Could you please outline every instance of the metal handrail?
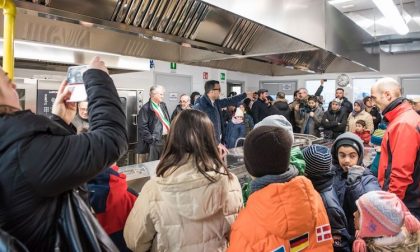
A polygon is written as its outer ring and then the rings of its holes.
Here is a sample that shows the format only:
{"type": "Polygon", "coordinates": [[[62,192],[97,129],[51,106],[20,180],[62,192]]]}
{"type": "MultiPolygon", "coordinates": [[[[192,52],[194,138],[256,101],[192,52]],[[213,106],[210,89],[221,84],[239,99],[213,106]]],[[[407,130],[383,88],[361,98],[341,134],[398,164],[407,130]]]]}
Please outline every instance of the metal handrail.
{"type": "Polygon", "coordinates": [[[13,79],[14,75],[14,30],[15,26],[16,8],[15,4],[13,0],[0,0],[0,8],[3,9],[4,20],[3,37],[3,71],[5,71],[10,79],[13,79]]]}

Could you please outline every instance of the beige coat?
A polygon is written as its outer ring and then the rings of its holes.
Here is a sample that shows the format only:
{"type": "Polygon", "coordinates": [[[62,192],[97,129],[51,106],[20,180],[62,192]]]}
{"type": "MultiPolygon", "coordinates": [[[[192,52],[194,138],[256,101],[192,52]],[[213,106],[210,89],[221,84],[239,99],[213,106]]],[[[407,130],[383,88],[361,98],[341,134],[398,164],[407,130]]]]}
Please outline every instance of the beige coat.
{"type": "Polygon", "coordinates": [[[369,133],[373,133],[374,129],[373,119],[371,115],[367,112],[364,110],[355,116],[351,115],[353,114],[351,112],[350,114],[347,121],[347,126],[346,131],[353,132],[354,134],[356,127],[356,121],[360,120],[364,120],[366,124],[366,128],[371,132],[369,133]]]}
{"type": "Polygon", "coordinates": [[[194,168],[192,163],[188,163],[180,167],[167,177],[161,177],[153,178],[145,184],[127,220],[124,230],[124,237],[128,247],[134,251],[212,251],[224,251],[227,246],[230,230],[230,226],[236,217],[243,204],[241,189],[239,182],[235,175],[231,180],[225,175],[208,172],[209,175],[217,180],[213,184],[194,168]]]}

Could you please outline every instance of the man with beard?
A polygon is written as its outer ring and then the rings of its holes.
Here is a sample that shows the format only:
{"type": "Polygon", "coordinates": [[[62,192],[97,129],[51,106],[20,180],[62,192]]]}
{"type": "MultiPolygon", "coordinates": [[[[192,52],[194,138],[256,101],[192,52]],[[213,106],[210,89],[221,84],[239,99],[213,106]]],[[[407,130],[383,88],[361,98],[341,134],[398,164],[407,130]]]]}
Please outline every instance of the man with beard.
{"type": "MultiPolygon", "coordinates": [[[[348,114],[352,112],[353,111],[353,107],[352,103],[348,100],[348,98],[344,96],[344,89],[342,88],[337,88],[336,91],[335,95],[336,99],[339,99],[341,103],[341,109],[346,111],[343,111],[348,114]]],[[[330,102],[329,106],[329,110],[331,108],[332,102],[330,102]]]]}
{"type": "Polygon", "coordinates": [[[322,118],[324,113],[318,104],[317,99],[315,96],[309,96],[308,101],[308,109],[304,115],[303,114],[303,118],[299,113],[296,118],[296,122],[302,124],[303,126],[301,129],[301,133],[313,135],[319,137],[320,135],[319,127],[321,124],[322,118]]]}

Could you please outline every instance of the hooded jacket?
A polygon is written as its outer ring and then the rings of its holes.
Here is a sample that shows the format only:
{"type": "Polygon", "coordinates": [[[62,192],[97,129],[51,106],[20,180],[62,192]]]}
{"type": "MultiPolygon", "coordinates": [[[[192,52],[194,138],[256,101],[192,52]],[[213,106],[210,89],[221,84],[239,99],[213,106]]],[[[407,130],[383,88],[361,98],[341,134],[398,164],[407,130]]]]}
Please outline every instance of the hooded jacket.
{"type": "Polygon", "coordinates": [[[1,190],[0,205],[0,227],[24,243],[30,251],[53,251],[57,226],[57,218],[61,205],[61,195],[86,182],[115,161],[127,151],[127,135],[125,127],[126,118],[116,90],[109,75],[100,70],[90,69],[85,72],[83,76],[88,96],[90,125],[90,132],[78,135],[74,135],[76,131],[55,115],[52,120],[42,116],[34,114],[30,111],[21,111],[10,114],[0,114],[0,186],[1,190]]]}
{"type": "Polygon", "coordinates": [[[420,117],[412,108],[410,104],[402,103],[402,99],[398,99],[391,104],[384,111],[384,117],[389,123],[386,131],[384,135],[381,147],[381,153],[378,171],[378,180],[384,190],[394,193],[399,197],[416,217],[420,219],[420,117]]]}
{"type": "Polygon", "coordinates": [[[210,251],[224,251],[227,246],[230,227],[243,204],[240,184],[236,176],[232,174],[233,178],[229,179],[227,175],[208,172],[217,182],[212,183],[194,168],[192,161],[175,170],[167,176],[153,178],[145,184],[127,220],[124,231],[124,237],[128,247],[134,251],[210,251]]]}
{"type": "Polygon", "coordinates": [[[364,148],[362,140],[356,135],[350,132],[346,132],[338,137],[331,148],[331,153],[333,160],[332,162],[334,175],[333,180],[333,186],[338,197],[341,206],[345,212],[348,223],[348,231],[353,237],[355,233],[354,226],[354,220],[353,213],[357,210],[356,201],[359,197],[367,192],[381,190],[376,177],[371,173],[369,169],[365,168],[362,175],[359,178],[352,182],[347,179],[348,172],[344,172],[339,163],[338,158],[338,151],[337,144],[340,140],[345,139],[350,140],[356,143],[360,151],[357,165],[363,166],[364,148]]]}
{"type": "Polygon", "coordinates": [[[237,252],[260,251],[294,251],[290,248],[299,249],[307,249],[307,251],[315,251],[324,252],[333,251],[332,242],[331,229],[325,209],[321,198],[308,179],[302,176],[298,176],[285,183],[273,183],[251,194],[247,202],[247,206],[240,213],[232,228],[229,251],[237,252]]]}

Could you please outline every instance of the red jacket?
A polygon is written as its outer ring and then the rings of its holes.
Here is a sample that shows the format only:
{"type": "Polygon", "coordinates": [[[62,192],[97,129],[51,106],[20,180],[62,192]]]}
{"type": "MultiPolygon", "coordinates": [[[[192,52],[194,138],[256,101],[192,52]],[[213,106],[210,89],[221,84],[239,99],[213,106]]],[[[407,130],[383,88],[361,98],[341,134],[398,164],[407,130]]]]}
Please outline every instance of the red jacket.
{"type": "Polygon", "coordinates": [[[369,130],[364,130],[364,131],[360,133],[358,132],[353,132],[361,138],[364,144],[369,144],[371,138],[371,134],[369,130]]]}
{"type": "Polygon", "coordinates": [[[420,210],[420,189],[419,185],[420,179],[420,117],[412,108],[409,103],[403,103],[398,105],[383,116],[389,123],[382,142],[380,161],[378,171],[378,180],[383,189],[396,194],[406,205],[411,210],[415,210],[416,212],[420,210]]]}
{"type": "Polygon", "coordinates": [[[320,252],[333,252],[333,243],[330,224],[328,218],[322,199],[309,180],[302,176],[298,176],[290,181],[285,183],[273,183],[251,194],[245,208],[241,210],[238,217],[231,228],[229,252],[274,251],[299,251],[306,249],[305,251],[320,252]]]}

